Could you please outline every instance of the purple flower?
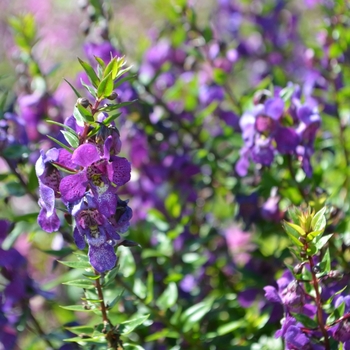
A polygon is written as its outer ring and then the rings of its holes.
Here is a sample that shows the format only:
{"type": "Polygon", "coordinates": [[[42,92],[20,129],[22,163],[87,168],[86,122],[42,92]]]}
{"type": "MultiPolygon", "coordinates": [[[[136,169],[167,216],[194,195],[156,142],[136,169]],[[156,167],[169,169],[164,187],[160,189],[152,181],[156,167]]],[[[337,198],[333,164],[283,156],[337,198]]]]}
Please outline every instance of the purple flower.
{"type": "MultiPolygon", "coordinates": [[[[347,318],[340,322],[333,328],[332,335],[334,339],[341,342],[346,343],[347,346],[350,346],[350,322],[349,318],[347,318]]],[[[344,315],[350,313],[350,296],[340,296],[337,300],[335,304],[335,307],[337,307],[344,302],[345,304],[344,315]]]]}
{"type": "Polygon", "coordinates": [[[119,234],[116,233],[116,229],[98,209],[93,198],[89,193],[77,203],[72,209],[72,214],[74,217],[76,222],[76,226],[74,230],[74,239],[76,244],[79,249],[83,249],[85,246],[85,238],[89,246],[89,260],[94,269],[101,273],[113,269],[117,260],[115,253],[114,248],[120,238],[119,234]]]}
{"type": "Polygon", "coordinates": [[[112,144],[112,138],[110,135],[105,142],[104,153],[101,155],[98,148],[95,144],[88,143],[80,145],[74,152],[71,159],[73,164],[79,168],[76,174],[67,176],[61,180],[59,188],[63,201],[67,203],[73,203],[82,199],[89,186],[94,196],[95,200],[101,212],[108,217],[114,213],[116,209],[117,200],[115,195],[117,187],[121,186],[130,180],[130,174],[131,170],[130,163],[124,158],[116,156],[110,156],[110,151],[112,144]]]}
{"type": "Polygon", "coordinates": [[[40,194],[39,205],[41,208],[38,218],[38,222],[42,229],[48,232],[53,232],[58,230],[60,226],[60,221],[56,213],[55,206],[55,199],[60,197],[59,190],[59,186],[61,179],[61,175],[59,171],[51,162],[67,163],[66,162],[69,152],[63,149],[58,149],[54,148],[49,150],[46,154],[42,151],[35,165],[36,172],[39,182],[39,196],[40,194]]]}
{"type": "Polygon", "coordinates": [[[265,296],[269,301],[283,304],[289,311],[301,313],[299,312],[309,313],[308,309],[304,307],[306,300],[305,292],[299,282],[293,279],[293,276],[288,269],[278,281],[277,279],[278,289],[277,291],[275,287],[269,286],[264,287],[265,292],[265,296]]]}
{"type": "Polygon", "coordinates": [[[114,47],[109,41],[104,41],[100,43],[96,43],[88,42],[84,44],[84,50],[85,54],[89,60],[92,65],[97,65],[97,60],[96,62],[95,56],[99,57],[100,58],[107,64],[110,62],[111,58],[116,56],[120,57],[121,55],[114,47]]]}

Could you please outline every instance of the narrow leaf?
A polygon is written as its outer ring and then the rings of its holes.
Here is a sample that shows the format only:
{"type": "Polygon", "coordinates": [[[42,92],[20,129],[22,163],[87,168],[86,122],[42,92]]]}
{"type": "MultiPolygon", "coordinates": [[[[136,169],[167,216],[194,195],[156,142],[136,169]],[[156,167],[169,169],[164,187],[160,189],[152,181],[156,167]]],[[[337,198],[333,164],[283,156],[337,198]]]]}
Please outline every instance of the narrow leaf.
{"type": "Polygon", "coordinates": [[[91,268],[91,266],[88,262],[80,261],[66,261],[56,260],[60,263],[64,265],[72,268],[81,269],[91,268]]]}
{"type": "Polygon", "coordinates": [[[102,80],[98,86],[97,93],[97,97],[101,99],[102,98],[110,96],[113,91],[113,85],[112,72],[110,72],[106,77],[102,79],[102,80]]]}
{"type": "Polygon", "coordinates": [[[91,283],[91,281],[84,279],[79,279],[77,280],[76,280],[65,282],[62,284],[68,285],[75,286],[80,288],[89,289],[95,288],[94,284],[91,283]]]}
{"type": "Polygon", "coordinates": [[[94,70],[88,63],[84,61],[79,58],[78,57],[79,62],[87,74],[89,78],[89,79],[93,85],[97,88],[99,84],[100,81],[94,70]]]}
{"type": "Polygon", "coordinates": [[[122,335],[126,335],[130,333],[137,327],[143,323],[148,319],[149,315],[150,314],[146,315],[140,316],[139,317],[126,321],[120,324],[118,330],[122,335]]]}
{"type": "Polygon", "coordinates": [[[53,137],[49,135],[46,135],[47,137],[59,145],[63,148],[67,150],[68,152],[73,153],[73,150],[64,144],[53,137]]]}
{"type": "Polygon", "coordinates": [[[68,80],[64,79],[69,85],[72,89],[78,98],[82,97],[81,96],[80,94],[68,80]]]}

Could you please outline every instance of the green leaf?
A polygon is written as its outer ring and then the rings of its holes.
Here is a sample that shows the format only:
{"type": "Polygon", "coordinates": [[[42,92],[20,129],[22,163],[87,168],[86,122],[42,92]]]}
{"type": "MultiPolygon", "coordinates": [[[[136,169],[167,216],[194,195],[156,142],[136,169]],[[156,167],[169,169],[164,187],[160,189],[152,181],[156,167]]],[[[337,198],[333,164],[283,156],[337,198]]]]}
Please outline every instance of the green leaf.
{"type": "Polygon", "coordinates": [[[134,344],[126,343],[124,343],[123,346],[124,350],[145,350],[142,346],[134,344]]]}
{"type": "Polygon", "coordinates": [[[66,285],[74,286],[85,289],[91,289],[95,288],[95,286],[90,280],[84,279],[76,279],[78,280],[69,281],[62,283],[66,285]]]}
{"type": "Polygon", "coordinates": [[[69,131],[67,131],[61,130],[61,132],[65,138],[68,143],[74,148],[77,148],[79,145],[79,140],[77,136],[69,131]]]}
{"type": "Polygon", "coordinates": [[[293,206],[288,209],[288,213],[293,222],[294,223],[299,222],[299,217],[301,213],[299,209],[297,207],[293,206]]]}
{"type": "Polygon", "coordinates": [[[296,245],[300,247],[303,247],[303,243],[299,241],[299,235],[297,231],[289,225],[285,225],[286,222],[285,221],[283,226],[286,232],[289,237],[293,242],[296,245]]]}
{"type": "Polygon", "coordinates": [[[157,298],[156,305],[162,310],[166,310],[171,307],[176,303],[178,296],[178,291],[176,283],[172,282],[171,282],[164,291],[158,299],[157,298]]]}
{"type": "Polygon", "coordinates": [[[63,248],[59,250],[50,250],[52,249],[42,250],[40,248],[40,251],[46,254],[55,256],[59,257],[63,257],[68,255],[72,253],[72,249],[70,248],[63,248]]]}
{"type": "Polygon", "coordinates": [[[53,137],[49,135],[46,135],[47,137],[59,145],[63,148],[67,150],[68,152],[73,153],[74,151],[70,148],[58,140],[53,137]]]}
{"type": "Polygon", "coordinates": [[[130,320],[124,322],[120,324],[120,325],[118,328],[119,333],[124,336],[131,333],[132,331],[147,320],[149,316],[149,314],[141,316],[140,316],[130,320]]]}
{"type": "Polygon", "coordinates": [[[69,85],[72,89],[77,97],[80,98],[81,96],[80,94],[68,80],[64,79],[69,85]]]}
{"type": "Polygon", "coordinates": [[[77,326],[73,327],[66,327],[64,328],[71,332],[78,335],[81,334],[87,334],[89,335],[93,333],[94,331],[94,326],[77,326]]]}
{"type": "Polygon", "coordinates": [[[117,104],[108,104],[98,110],[102,111],[109,112],[110,112],[114,110],[119,109],[122,107],[128,106],[137,101],[137,99],[134,100],[125,102],[124,102],[117,104]]]}
{"type": "Polygon", "coordinates": [[[86,343],[97,343],[102,344],[107,343],[105,336],[100,335],[98,336],[97,336],[89,338],[85,338],[75,337],[71,338],[63,339],[63,341],[68,342],[74,342],[83,344],[86,343]]]}
{"type": "Polygon", "coordinates": [[[153,289],[154,279],[152,270],[150,270],[148,271],[147,282],[147,296],[145,302],[146,305],[152,302],[154,296],[153,289]]]}
{"type": "Polygon", "coordinates": [[[305,327],[310,328],[316,328],[318,327],[318,323],[315,320],[311,319],[305,315],[303,314],[292,313],[293,317],[298,321],[302,323],[305,327]]]}
{"type": "Polygon", "coordinates": [[[66,125],[49,119],[45,119],[45,123],[46,121],[47,123],[57,125],[65,129],[73,134],[78,137],[78,135],[75,131],[75,130],[70,127],[66,125]]]}
{"type": "Polygon", "coordinates": [[[323,257],[321,262],[320,263],[320,268],[321,272],[326,274],[327,272],[328,274],[331,269],[331,261],[329,249],[328,247],[323,257]]]}
{"type": "Polygon", "coordinates": [[[321,250],[332,236],[333,236],[333,233],[325,236],[317,236],[315,240],[315,245],[318,250],[321,250]]]}
{"type": "Polygon", "coordinates": [[[89,305],[88,307],[85,305],[76,305],[62,306],[60,305],[59,307],[67,310],[83,312],[93,312],[95,308],[95,306],[89,305]]]}
{"type": "Polygon", "coordinates": [[[213,303],[215,299],[211,297],[203,301],[192,306],[186,310],[184,312],[181,317],[181,321],[184,323],[183,328],[183,332],[187,332],[192,329],[194,325],[200,321],[211,309],[213,303]]]}
{"type": "Polygon", "coordinates": [[[28,157],[30,153],[31,153],[29,148],[23,145],[18,145],[14,144],[7,147],[2,151],[2,155],[7,158],[12,159],[18,159],[23,157],[26,158],[28,157]]]}
{"type": "Polygon", "coordinates": [[[120,85],[127,81],[131,81],[136,79],[138,77],[135,75],[129,75],[125,77],[117,80],[117,81],[114,82],[114,89],[118,88],[120,85]]]}
{"type": "Polygon", "coordinates": [[[100,82],[100,81],[93,68],[86,62],[78,58],[79,62],[85,71],[89,78],[89,79],[93,85],[93,86],[97,88],[100,82]]]}
{"type": "Polygon", "coordinates": [[[120,300],[124,292],[124,290],[110,302],[107,303],[108,307],[108,310],[111,310],[120,300]]]}
{"type": "Polygon", "coordinates": [[[119,271],[119,265],[113,269],[108,272],[104,279],[103,287],[105,288],[113,284],[115,284],[115,278],[117,275],[119,271]]]}
{"type": "Polygon", "coordinates": [[[90,263],[83,261],[62,261],[58,260],[58,262],[66,266],[73,268],[80,269],[84,269],[91,268],[91,267],[90,263]]]}
{"type": "Polygon", "coordinates": [[[217,332],[218,335],[221,336],[226,334],[231,333],[235,330],[240,328],[244,328],[245,324],[245,320],[239,320],[237,321],[233,321],[218,327],[217,332]]]}
{"type": "Polygon", "coordinates": [[[306,233],[300,226],[293,223],[292,223],[285,221],[284,220],[284,224],[285,224],[291,227],[295,230],[302,236],[306,236],[306,233]]]}
{"type": "Polygon", "coordinates": [[[121,63],[117,61],[117,57],[114,57],[108,64],[104,71],[103,76],[103,78],[107,77],[110,73],[111,75],[112,81],[114,80],[117,74],[120,64],[121,63]]]}
{"type": "Polygon", "coordinates": [[[179,196],[175,193],[174,192],[169,194],[165,201],[165,207],[168,212],[172,217],[177,218],[180,216],[182,207],[181,202],[179,196]]]}
{"type": "Polygon", "coordinates": [[[327,319],[326,324],[329,325],[336,321],[337,320],[342,316],[344,315],[345,307],[345,302],[343,301],[333,312],[327,319]]]}
{"type": "Polygon", "coordinates": [[[311,242],[309,242],[308,247],[306,250],[307,254],[310,256],[311,256],[315,255],[318,251],[315,245],[311,242]]]}
{"type": "Polygon", "coordinates": [[[136,270],[136,268],[135,261],[130,249],[126,247],[120,247],[118,248],[119,254],[119,270],[123,275],[124,277],[128,277],[134,274],[136,270]]]}
{"type": "Polygon", "coordinates": [[[145,341],[148,342],[154,341],[163,338],[171,338],[175,339],[179,338],[180,334],[176,331],[170,330],[166,328],[158,332],[152,334],[146,337],[145,341]]]}
{"type": "Polygon", "coordinates": [[[110,72],[106,77],[102,79],[102,80],[98,86],[97,93],[97,97],[100,99],[110,96],[113,91],[114,84],[113,83],[112,72],[110,72]]]}
{"type": "Polygon", "coordinates": [[[95,59],[101,67],[103,69],[105,69],[106,66],[103,60],[100,58],[96,56],[94,56],[95,59]]]}
{"type": "Polygon", "coordinates": [[[313,230],[314,231],[323,231],[326,225],[325,210],[326,212],[327,207],[324,207],[316,213],[311,222],[311,226],[313,230]]]}
{"type": "Polygon", "coordinates": [[[325,304],[329,304],[327,305],[331,304],[336,295],[339,295],[340,294],[347,289],[347,286],[345,286],[345,287],[333,294],[325,303],[325,304]]]}
{"type": "Polygon", "coordinates": [[[95,98],[97,97],[97,89],[96,89],[92,86],[85,83],[81,77],[80,81],[83,87],[95,98]]]}
{"type": "Polygon", "coordinates": [[[83,105],[76,103],[73,111],[73,115],[77,121],[77,122],[81,124],[85,122],[94,122],[94,119],[91,112],[87,109],[82,106],[83,105]]]}

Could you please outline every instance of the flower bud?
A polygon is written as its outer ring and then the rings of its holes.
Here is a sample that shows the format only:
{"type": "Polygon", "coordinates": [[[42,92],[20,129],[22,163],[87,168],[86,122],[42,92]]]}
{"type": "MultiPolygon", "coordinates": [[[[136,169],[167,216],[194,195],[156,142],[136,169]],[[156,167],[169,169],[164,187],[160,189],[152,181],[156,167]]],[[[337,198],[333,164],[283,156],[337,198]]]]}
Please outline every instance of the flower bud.
{"type": "Polygon", "coordinates": [[[320,268],[319,265],[316,265],[312,267],[313,274],[314,273],[316,274],[320,272],[320,268]]]}
{"type": "Polygon", "coordinates": [[[292,310],[297,311],[304,305],[305,301],[305,295],[304,291],[302,287],[299,283],[299,282],[295,280],[291,282],[290,282],[288,286],[285,288],[281,294],[281,298],[284,305],[288,307],[292,310]]]}
{"type": "Polygon", "coordinates": [[[253,99],[253,101],[254,105],[263,104],[267,98],[271,96],[271,92],[267,90],[259,90],[254,94],[253,99]]]}
{"type": "Polygon", "coordinates": [[[112,100],[113,100],[117,99],[118,95],[114,90],[111,94],[111,95],[108,96],[107,99],[112,100]]]}
{"type": "Polygon", "coordinates": [[[303,268],[303,264],[298,264],[294,267],[293,272],[296,274],[301,274],[303,268]]]}
{"type": "Polygon", "coordinates": [[[87,108],[90,104],[89,100],[87,98],[83,97],[79,98],[78,97],[77,103],[84,107],[85,108],[87,108]]]}
{"type": "Polygon", "coordinates": [[[328,274],[329,279],[330,278],[336,279],[340,279],[344,276],[343,275],[340,271],[335,270],[331,270],[328,274]]]}

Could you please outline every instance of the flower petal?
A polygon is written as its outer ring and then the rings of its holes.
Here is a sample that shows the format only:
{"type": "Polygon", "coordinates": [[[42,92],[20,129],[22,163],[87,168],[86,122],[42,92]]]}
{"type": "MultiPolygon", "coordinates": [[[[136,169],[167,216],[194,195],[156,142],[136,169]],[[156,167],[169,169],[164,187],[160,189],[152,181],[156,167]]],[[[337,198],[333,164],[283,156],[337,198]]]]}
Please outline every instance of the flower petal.
{"type": "Polygon", "coordinates": [[[108,164],[108,176],[111,182],[112,181],[115,185],[119,186],[123,185],[129,181],[131,176],[131,167],[130,163],[127,159],[115,156],[110,159],[112,159],[111,163],[108,164]]]}
{"type": "Polygon", "coordinates": [[[72,156],[72,161],[76,164],[81,166],[86,167],[101,159],[97,149],[95,145],[87,143],[88,144],[83,144],[78,147],[74,152],[72,156]]]}
{"type": "Polygon", "coordinates": [[[113,246],[107,243],[105,243],[99,246],[97,246],[89,245],[89,259],[92,266],[95,270],[101,273],[109,270],[113,269],[116,263],[117,259],[113,246]]]}
{"type": "Polygon", "coordinates": [[[88,182],[85,171],[77,174],[67,176],[62,179],[59,187],[62,197],[65,202],[74,202],[80,200],[84,196],[88,182]]]}

